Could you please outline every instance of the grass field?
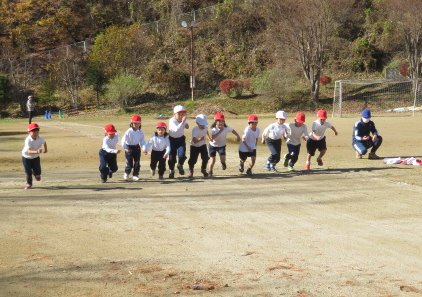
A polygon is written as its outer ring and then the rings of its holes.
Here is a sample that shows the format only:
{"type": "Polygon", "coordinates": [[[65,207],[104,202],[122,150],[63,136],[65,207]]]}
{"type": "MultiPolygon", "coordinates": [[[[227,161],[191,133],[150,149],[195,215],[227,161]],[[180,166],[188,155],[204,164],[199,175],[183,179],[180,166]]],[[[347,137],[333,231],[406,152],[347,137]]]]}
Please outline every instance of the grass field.
{"type": "MultiPolygon", "coordinates": [[[[41,135],[47,139],[49,152],[42,156],[43,182],[34,182],[34,190],[24,191],[25,178],[20,155],[26,132],[25,120],[0,120],[0,296],[280,296],[308,297],[313,296],[422,296],[422,168],[418,166],[384,165],[382,160],[356,160],[351,145],[352,126],[356,118],[328,119],[339,131],[337,138],[330,130],[326,132],[328,149],[322,168],[313,160],[311,173],[302,172],[307,150],[304,145],[295,172],[289,173],[279,164],[280,173],[268,173],[262,168],[269,151],[266,146],[258,145],[257,165],[251,178],[238,173],[237,147],[233,137],[228,147],[228,170],[222,171],[217,161],[213,178],[205,179],[198,175],[192,180],[178,176],[173,180],[152,178],[149,174],[149,156],[142,156],[141,182],[123,182],[122,177],[124,164],[123,155],[119,155],[119,171],[108,183],[100,184],[98,168],[98,153],[103,135],[102,126],[112,121],[122,136],[128,125],[128,116],[96,116],[48,120],[36,119],[41,125],[41,135]]],[[[378,152],[383,157],[405,156],[422,157],[422,116],[412,117],[373,117],[385,142],[378,152]]],[[[247,124],[241,116],[227,119],[227,123],[240,133],[247,124]]],[[[148,139],[152,133],[157,119],[144,116],[143,129],[148,139]]],[[[259,125],[261,131],[274,119],[262,115],[259,125]]],[[[314,118],[308,113],[307,123],[309,128],[314,118]]]]}

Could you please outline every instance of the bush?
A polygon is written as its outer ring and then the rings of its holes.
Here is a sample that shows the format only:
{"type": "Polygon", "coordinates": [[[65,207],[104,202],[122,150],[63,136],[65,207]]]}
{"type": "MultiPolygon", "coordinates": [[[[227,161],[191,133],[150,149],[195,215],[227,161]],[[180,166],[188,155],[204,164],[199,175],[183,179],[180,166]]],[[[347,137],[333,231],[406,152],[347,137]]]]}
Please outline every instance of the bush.
{"type": "Polygon", "coordinates": [[[138,77],[131,75],[123,74],[117,76],[110,81],[106,94],[106,96],[110,101],[115,103],[118,106],[123,109],[127,108],[137,97],[142,95],[144,91],[144,84],[142,79],[138,77]]]}
{"type": "Polygon", "coordinates": [[[322,85],[326,85],[330,83],[331,83],[332,80],[331,77],[325,75],[321,75],[320,78],[320,84],[322,85]]]}
{"type": "Polygon", "coordinates": [[[219,85],[219,88],[221,92],[229,97],[239,97],[242,95],[244,83],[240,80],[235,80],[227,79],[222,81],[221,81],[219,85]]]}

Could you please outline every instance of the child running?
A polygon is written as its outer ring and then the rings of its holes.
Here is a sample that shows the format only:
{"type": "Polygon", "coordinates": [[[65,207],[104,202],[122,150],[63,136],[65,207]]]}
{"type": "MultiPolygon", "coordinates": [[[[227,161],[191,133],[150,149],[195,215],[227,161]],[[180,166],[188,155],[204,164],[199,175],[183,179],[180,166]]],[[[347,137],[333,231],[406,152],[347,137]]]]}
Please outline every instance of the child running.
{"type": "Polygon", "coordinates": [[[189,178],[193,178],[194,169],[194,165],[196,164],[199,154],[201,155],[202,162],[201,167],[201,172],[205,178],[209,176],[206,169],[209,158],[208,153],[206,142],[206,136],[208,136],[208,131],[207,127],[208,125],[206,116],[204,114],[200,114],[196,116],[196,122],[197,126],[192,129],[192,137],[190,149],[190,157],[188,161],[189,167],[189,178]]]}
{"type": "Polygon", "coordinates": [[[328,122],[326,121],[327,117],[327,111],[324,109],[320,109],[317,113],[318,119],[313,122],[312,127],[312,132],[310,132],[309,137],[307,141],[307,149],[308,153],[307,156],[307,160],[305,164],[305,170],[310,170],[311,159],[313,155],[314,156],[317,149],[319,150],[319,155],[317,158],[317,163],[319,166],[323,166],[323,162],[322,158],[325,154],[327,150],[325,133],[326,129],[331,128],[334,132],[337,137],[338,134],[334,126],[333,126],[328,122]]]}
{"type": "Polygon", "coordinates": [[[103,183],[107,182],[107,178],[112,178],[113,173],[114,173],[118,170],[117,161],[117,155],[121,151],[115,148],[118,142],[118,134],[113,124],[107,124],[104,126],[105,136],[103,139],[102,147],[99,151],[99,157],[100,163],[99,168],[101,180],[103,183]]]}
{"type": "Polygon", "coordinates": [[[244,164],[247,158],[250,157],[251,161],[246,172],[247,175],[252,175],[252,168],[254,167],[256,159],[256,147],[260,131],[261,130],[257,127],[258,123],[258,117],[255,115],[248,115],[248,125],[245,129],[242,136],[242,140],[239,147],[239,157],[240,159],[239,170],[242,174],[244,171],[244,164]]]}
{"type": "Polygon", "coordinates": [[[39,136],[39,132],[40,128],[37,123],[32,123],[27,126],[27,132],[30,134],[26,137],[22,151],[22,160],[24,168],[26,175],[26,182],[25,189],[31,189],[33,184],[33,180],[32,175],[34,175],[36,180],[39,181],[41,180],[41,164],[39,154],[43,153],[47,153],[47,146],[46,142],[43,137],[39,136]]]}
{"type": "Polygon", "coordinates": [[[121,140],[121,144],[125,151],[126,164],[125,168],[125,172],[123,178],[124,180],[128,180],[130,174],[133,168],[133,181],[139,181],[140,164],[141,150],[141,146],[144,146],[146,144],[143,131],[141,129],[141,115],[132,115],[131,118],[130,128],[126,131],[121,140]]]}
{"type": "Polygon", "coordinates": [[[226,162],[226,138],[228,133],[231,132],[237,137],[237,142],[240,142],[240,137],[238,133],[232,128],[226,125],[225,121],[225,117],[223,113],[216,113],[214,116],[214,122],[211,126],[211,137],[209,145],[209,153],[210,159],[208,165],[208,172],[209,176],[213,176],[213,171],[214,165],[216,161],[216,154],[219,154],[222,167],[223,170],[226,170],[227,167],[226,162]]]}
{"type": "Polygon", "coordinates": [[[301,145],[301,139],[307,141],[308,135],[307,126],[303,123],[305,123],[305,114],[299,111],[295,116],[295,120],[293,123],[289,123],[287,129],[287,141],[286,141],[288,149],[288,154],[285,154],[284,159],[284,167],[287,167],[289,171],[294,171],[294,166],[298,159],[300,151],[301,145]]]}
{"type": "Polygon", "coordinates": [[[167,124],[164,122],[157,122],[156,125],[156,131],[154,135],[148,142],[147,147],[145,150],[146,152],[151,149],[151,159],[150,163],[151,175],[154,176],[156,171],[157,165],[158,163],[158,179],[164,179],[164,173],[166,169],[166,160],[169,155],[170,151],[170,144],[168,135],[167,131],[167,124]]]}
{"type": "Polygon", "coordinates": [[[184,129],[188,129],[189,127],[186,116],[187,111],[182,105],[178,105],[173,108],[174,115],[169,121],[169,130],[170,152],[168,163],[170,171],[169,178],[173,179],[175,174],[174,170],[178,158],[177,170],[178,169],[180,175],[184,175],[185,173],[183,166],[186,159],[186,139],[184,133],[184,129]]]}
{"type": "Polygon", "coordinates": [[[268,158],[265,167],[267,171],[276,171],[276,165],[280,160],[281,156],[281,152],[282,138],[286,137],[287,126],[284,124],[288,115],[283,111],[278,111],[276,114],[276,121],[264,129],[262,136],[262,144],[266,143],[269,149],[271,154],[268,158]]]}

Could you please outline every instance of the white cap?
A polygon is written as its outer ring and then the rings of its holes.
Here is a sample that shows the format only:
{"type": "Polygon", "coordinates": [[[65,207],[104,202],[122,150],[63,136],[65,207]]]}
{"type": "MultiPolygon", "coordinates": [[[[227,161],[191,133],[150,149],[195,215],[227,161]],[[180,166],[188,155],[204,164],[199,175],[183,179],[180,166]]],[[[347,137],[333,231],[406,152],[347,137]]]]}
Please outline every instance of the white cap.
{"type": "Polygon", "coordinates": [[[203,126],[207,126],[208,125],[207,120],[207,119],[206,115],[202,114],[200,114],[196,116],[196,121],[199,125],[203,126]]]}
{"type": "Polygon", "coordinates": [[[176,113],[181,112],[186,112],[186,108],[185,107],[181,105],[176,105],[178,106],[175,106],[173,110],[175,114],[176,113]]]}
{"type": "Polygon", "coordinates": [[[276,116],[277,119],[286,119],[287,117],[287,113],[284,111],[277,111],[276,116]]]}

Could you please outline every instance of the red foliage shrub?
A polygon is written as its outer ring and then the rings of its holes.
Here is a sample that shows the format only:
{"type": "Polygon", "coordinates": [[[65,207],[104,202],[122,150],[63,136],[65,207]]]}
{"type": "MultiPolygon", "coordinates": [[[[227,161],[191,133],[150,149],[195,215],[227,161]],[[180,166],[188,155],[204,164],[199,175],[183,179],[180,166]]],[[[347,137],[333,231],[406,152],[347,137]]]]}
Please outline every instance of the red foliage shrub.
{"type": "Polygon", "coordinates": [[[243,90],[243,81],[239,80],[235,80],[228,79],[221,81],[219,85],[220,91],[230,97],[232,96],[237,97],[241,95],[243,90]]]}
{"type": "Polygon", "coordinates": [[[329,84],[332,80],[331,77],[325,75],[321,75],[320,78],[320,83],[321,85],[325,85],[329,84]]]}
{"type": "Polygon", "coordinates": [[[409,64],[407,63],[402,63],[399,67],[399,73],[403,76],[405,77],[409,77],[409,64]]]}

